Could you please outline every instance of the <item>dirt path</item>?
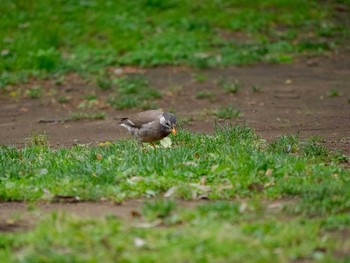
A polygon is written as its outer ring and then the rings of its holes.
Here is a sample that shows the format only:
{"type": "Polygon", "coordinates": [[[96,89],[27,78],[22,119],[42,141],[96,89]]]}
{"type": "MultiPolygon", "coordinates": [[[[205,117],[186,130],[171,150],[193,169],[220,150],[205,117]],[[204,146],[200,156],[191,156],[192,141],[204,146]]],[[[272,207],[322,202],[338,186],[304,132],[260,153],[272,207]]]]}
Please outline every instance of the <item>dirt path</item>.
{"type": "MultiPolygon", "coordinates": [[[[235,67],[224,69],[215,69],[199,71],[185,68],[155,68],[147,70],[145,74],[153,86],[163,91],[163,98],[157,102],[161,108],[174,110],[179,117],[187,120],[183,128],[198,132],[212,132],[214,125],[214,117],[208,112],[221,106],[231,106],[235,109],[239,109],[243,115],[238,121],[254,128],[259,134],[268,139],[284,134],[299,133],[301,137],[316,135],[324,137],[327,145],[333,148],[342,148],[348,155],[350,151],[350,55],[333,55],[329,58],[315,58],[290,65],[258,65],[247,67],[235,67]],[[227,94],[217,84],[219,79],[238,80],[243,86],[237,94],[227,94]],[[196,93],[204,90],[212,92],[212,99],[196,99],[196,93]],[[207,79],[201,82],[193,80],[193,74],[198,72],[207,79]],[[254,92],[252,88],[253,84],[261,87],[260,92],[254,92]],[[331,96],[331,90],[334,90],[338,96],[331,96]]],[[[103,120],[93,120],[44,123],[40,120],[63,120],[72,112],[79,111],[78,106],[84,99],[84,95],[96,92],[95,87],[72,75],[68,77],[63,85],[57,87],[50,81],[40,81],[36,83],[45,87],[46,96],[36,100],[20,97],[10,97],[8,92],[0,95],[0,144],[9,144],[21,146],[32,131],[46,131],[51,145],[71,145],[75,143],[93,143],[106,140],[112,141],[122,137],[128,136],[125,130],[115,125],[114,117],[126,115],[132,111],[117,111],[109,107],[105,107],[105,101],[108,96],[108,92],[98,91],[99,108],[107,113],[107,118],[103,120]],[[58,103],[57,99],[58,95],[68,95],[71,99],[68,104],[58,103]]],[[[24,86],[14,89],[19,94],[24,86]]]]}
{"type": "MultiPolygon", "coordinates": [[[[144,199],[134,199],[132,200],[128,200],[118,204],[113,202],[105,202],[101,201],[97,202],[56,203],[44,202],[39,202],[35,205],[27,204],[23,202],[10,202],[0,203],[0,232],[8,232],[24,230],[31,228],[41,218],[53,212],[60,213],[66,213],[79,218],[90,218],[94,219],[103,218],[107,216],[115,216],[124,221],[130,223],[133,227],[144,228],[153,227],[153,224],[161,224],[161,221],[151,222],[146,222],[142,215],[142,206],[145,201],[144,199]]],[[[294,204],[294,199],[284,199],[274,201],[268,200],[263,201],[264,208],[271,213],[280,212],[284,206],[294,204]]],[[[185,200],[176,200],[176,207],[179,209],[193,209],[200,205],[203,205],[214,201],[204,200],[183,201],[185,200]]],[[[231,200],[234,202],[245,203],[245,200],[231,200]]]]}

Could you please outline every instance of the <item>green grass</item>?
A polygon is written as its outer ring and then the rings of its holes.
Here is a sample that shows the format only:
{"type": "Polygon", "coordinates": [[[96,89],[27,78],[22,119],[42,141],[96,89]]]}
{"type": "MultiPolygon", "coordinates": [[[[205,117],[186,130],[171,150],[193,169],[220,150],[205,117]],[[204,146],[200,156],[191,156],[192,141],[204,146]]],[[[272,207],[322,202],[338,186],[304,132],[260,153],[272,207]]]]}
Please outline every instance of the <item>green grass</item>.
{"type": "MultiPolygon", "coordinates": [[[[349,238],[341,238],[350,227],[350,222],[346,213],[324,217],[305,218],[300,216],[291,216],[287,218],[280,213],[269,210],[257,201],[250,202],[230,201],[219,201],[200,205],[191,209],[176,209],[169,200],[165,206],[162,200],[163,205],[155,210],[164,211],[161,218],[149,223],[150,227],[145,228],[141,227],[142,223],[135,220],[124,222],[112,215],[99,219],[81,219],[60,213],[53,213],[38,222],[35,228],[29,231],[13,233],[0,233],[0,261],[5,262],[157,262],[162,262],[166,259],[171,262],[244,262],[248,257],[250,262],[284,262],[299,261],[346,262],[350,259],[347,253],[350,248],[349,238]],[[157,223],[159,227],[151,227],[157,223]]],[[[156,200],[156,204],[144,203],[147,208],[143,214],[146,218],[150,209],[154,211],[154,206],[158,206],[156,200]]]]}
{"type": "Polygon", "coordinates": [[[237,80],[231,81],[224,80],[220,80],[219,83],[218,83],[221,88],[228,93],[230,93],[234,94],[238,93],[241,88],[242,88],[242,84],[237,80]]]}
{"type": "Polygon", "coordinates": [[[200,82],[198,83],[204,82],[206,81],[208,77],[207,75],[203,73],[200,73],[196,72],[198,73],[193,73],[192,76],[192,80],[196,81],[194,82],[200,82]]]}
{"type": "Polygon", "coordinates": [[[302,202],[312,200],[318,204],[314,209],[322,211],[347,209],[350,205],[346,201],[349,196],[349,170],[342,167],[339,163],[345,161],[347,157],[331,154],[321,145],[312,141],[301,142],[295,137],[282,137],[268,145],[247,128],[237,126],[219,130],[213,135],[199,135],[181,131],[173,140],[172,149],[159,148],[155,150],[142,151],[134,141],[120,141],[105,147],[87,147],[76,146],[69,148],[52,149],[40,146],[34,146],[17,149],[6,146],[1,146],[0,157],[0,200],[6,201],[15,200],[38,200],[44,196],[44,188],[54,195],[67,195],[78,196],[83,200],[98,200],[102,198],[113,200],[160,195],[175,186],[174,196],[185,198],[205,194],[211,199],[241,197],[279,198],[298,196],[302,202]],[[209,189],[202,189],[198,184],[204,175],[209,189]],[[40,174],[44,168],[47,172],[44,177],[40,174]],[[141,180],[134,181],[133,177],[140,177],[141,180]]]}
{"type": "MultiPolygon", "coordinates": [[[[98,219],[79,219],[67,214],[53,213],[43,216],[36,212],[34,202],[32,215],[37,218],[35,227],[25,231],[4,233],[0,231],[0,262],[97,262],[164,262],[165,258],[173,262],[244,262],[248,257],[250,262],[285,262],[311,260],[326,262],[347,262],[350,241],[346,236],[350,228],[348,213],[350,209],[350,171],[348,167],[349,157],[336,153],[332,153],[322,146],[322,138],[314,137],[302,142],[296,136],[283,136],[270,143],[263,140],[247,127],[234,126],[217,129],[213,136],[181,131],[173,139],[173,148],[140,149],[134,141],[122,141],[95,147],[77,146],[53,149],[42,143],[33,143],[21,149],[7,146],[0,146],[0,201],[24,200],[31,203],[39,200],[54,201],[56,196],[71,196],[78,200],[113,200],[118,201],[130,198],[149,197],[140,208],[141,214],[132,220],[124,221],[111,215],[98,219]],[[179,199],[207,198],[211,200],[189,208],[175,201],[179,199]],[[169,198],[162,197],[165,193],[169,198]]],[[[21,215],[11,217],[11,225],[21,221],[21,215]]]]}
{"type": "Polygon", "coordinates": [[[330,97],[339,97],[341,95],[337,89],[333,88],[331,89],[327,92],[327,96],[330,97]]]}
{"type": "Polygon", "coordinates": [[[108,90],[112,88],[113,84],[113,82],[111,78],[108,74],[103,72],[104,73],[99,73],[99,74],[96,79],[96,83],[98,87],[102,90],[108,90]]]}
{"type": "Polygon", "coordinates": [[[104,112],[74,112],[70,114],[67,120],[74,120],[72,121],[79,120],[94,119],[98,120],[105,119],[106,117],[106,113],[104,112]]]}
{"type": "Polygon", "coordinates": [[[30,88],[26,91],[27,96],[31,99],[37,99],[41,97],[43,92],[43,90],[41,86],[34,86],[30,88]]]}
{"type": "Polygon", "coordinates": [[[213,100],[215,96],[211,91],[207,90],[200,90],[202,91],[198,91],[195,96],[197,100],[198,99],[208,99],[209,101],[213,101],[213,100]]]}
{"type": "Polygon", "coordinates": [[[262,87],[259,85],[252,85],[251,88],[254,93],[260,93],[262,91],[262,87]]]}
{"type": "MultiPolygon", "coordinates": [[[[98,72],[103,68],[111,66],[128,65],[152,66],[157,65],[191,65],[201,68],[239,64],[247,64],[261,61],[272,62],[291,62],[295,56],[302,54],[320,54],[336,48],[349,36],[349,30],[342,18],[335,21],[334,17],[340,18],[341,13],[336,13],[333,1],[321,2],[313,0],[280,1],[276,0],[250,1],[193,1],[178,0],[160,1],[151,0],[131,1],[57,1],[49,4],[43,0],[34,1],[4,0],[0,8],[2,22],[0,26],[0,49],[1,53],[0,68],[0,88],[13,83],[29,80],[33,77],[44,77],[74,71],[85,75],[98,72]]],[[[104,81],[98,80],[100,86],[106,87],[104,81]]],[[[345,5],[349,6],[348,2],[344,1],[345,5]]]]}

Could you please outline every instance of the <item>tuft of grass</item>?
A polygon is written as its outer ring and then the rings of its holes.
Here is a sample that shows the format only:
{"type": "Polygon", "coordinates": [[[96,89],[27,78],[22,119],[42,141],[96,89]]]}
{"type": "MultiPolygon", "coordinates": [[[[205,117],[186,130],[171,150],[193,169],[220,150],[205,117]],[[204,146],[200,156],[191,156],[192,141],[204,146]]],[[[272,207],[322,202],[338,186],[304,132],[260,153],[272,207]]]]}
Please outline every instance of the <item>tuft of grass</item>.
{"type": "Polygon", "coordinates": [[[69,95],[62,95],[60,96],[59,96],[57,100],[58,102],[63,104],[64,103],[69,103],[67,102],[71,101],[72,97],[69,95]]]}
{"type": "Polygon", "coordinates": [[[43,90],[41,86],[34,86],[30,88],[26,91],[27,96],[32,99],[37,99],[41,97],[43,93],[43,90]]]}
{"type": "Polygon", "coordinates": [[[326,157],[330,154],[328,149],[323,145],[322,145],[317,141],[310,139],[303,144],[303,145],[302,149],[304,153],[305,154],[311,156],[326,157]]]}
{"type": "Polygon", "coordinates": [[[252,85],[252,87],[251,87],[253,92],[256,93],[257,93],[261,92],[262,88],[260,85],[252,85]]]}
{"type": "Polygon", "coordinates": [[[214,97],[214,95],[211,91],[203,90],[204,91],[199,91],[197,92],[195,97],[197,98],[195,99],[207,99],[211,101],[213,101],[214,97]]]}
{"type": "Polygon", "coordinates": [[[142,76],[128,76],[118,79],[116,83],[118,87],[117,88],[116,94],[112,95],[108,100],[109,104],[117,109],[123,109],[137,107],[144,108],[152,108],[157,107],[153,101],[162,97],[160,92],[152,88],[146,78],[142,76]]]}
{"type": "Polygon", "coordinates": [[[300,143],[299,138],[297,135],[293,135],[289,136],[284,135],[282,136],[281,136],[272,141],[269,147],[272,152],[289,153],[294,153],[299,152],[300,148],[300,143]]]}
{"type": "Polygon", "coordinates": [[[208,76],[206,74],[202,73],[193,73],[192,75],[192,79],[197,82],[203,82],[207,80],[208,76]]]}
{"type": "Polygon", "coordinates": [[[221,88],[228,93],[230,93],[234,94],[238,93],[241,88],[242,88],[242,84],[237,80],[232,81],[220,80],[218,83],[221,88]]]}
{"type": "Polygon", "coordinates": [[[214,116],[220,119],[226,119],[239,118],[241,115],[241,113],[239,109],[235,110],[230,106],[226,107],[221,107],[217,109],[213,112],[214,116]]]}
{"type": "Polygon", "coordinates": [[[90,119],[101,120],[106,118],[106,113],[104,112],[90,112],[92,113],[84,112],[75,112],[70,114],[67,120],[74,120],[72,121],[81,120],[90,119]]]}
{"type": "Polygon", "coordinates": [[[156,219],[159,218],[164,219],[170,216],[174,211],[176,207],[176,205],[175,201],[167,199],[157,199],[159,200],[151,201],[145,201],[142,207],[142,213],[144,217],[151,221],[156,219]]]}
{"type": "Polygon", "coordinates": [[[339,97],[341,95],[337,89],[333,88],[334,89],[330,89],[327,94],[328,97],[339,97]]]}
{"type": "Polygon", "coordinates": [[[113,82],[108,73],[102,72],[104,73],[100,73],[96,79],[96,85],[102,90],[110,90],[112,88],[113,84],[113,82]]]}
{"type": "Polygon", "coordinates": [[[46,148],[47,147],[49,146],[48,138],[46,132],[35,132],[33,131],[30,136],[30,137],[26,139],[26,146],[29,147],[37,146],[46,148]]]}

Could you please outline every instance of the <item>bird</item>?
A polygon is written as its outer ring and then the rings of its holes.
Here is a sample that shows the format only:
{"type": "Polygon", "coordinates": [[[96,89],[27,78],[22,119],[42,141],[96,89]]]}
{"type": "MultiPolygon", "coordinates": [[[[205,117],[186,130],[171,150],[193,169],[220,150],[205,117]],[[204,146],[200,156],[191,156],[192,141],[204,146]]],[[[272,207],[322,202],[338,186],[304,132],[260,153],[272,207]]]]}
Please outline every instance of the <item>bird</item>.
{"type": "Polygon", "coordinates": [[[123,127],[127,129],[131,135],[135,137],[140,144],[144,142],[149,142],[154,148],[154,142],[158,141],[166,137],[171,133],[176,136],[176,118],[174,114],[169,112],[165,112],[158,110],[148,110],[146,111],[140,112],[132,115],[128,117],[120,118],[118,124],[123,127]]]}

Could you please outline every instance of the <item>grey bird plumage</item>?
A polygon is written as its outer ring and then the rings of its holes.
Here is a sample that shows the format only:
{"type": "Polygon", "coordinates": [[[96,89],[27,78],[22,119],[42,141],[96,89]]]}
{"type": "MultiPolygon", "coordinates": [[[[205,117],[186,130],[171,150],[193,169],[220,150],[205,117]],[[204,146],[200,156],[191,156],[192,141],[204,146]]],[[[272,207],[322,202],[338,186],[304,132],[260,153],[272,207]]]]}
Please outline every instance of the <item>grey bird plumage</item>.
{"type": "Polygon", "coordinates": [[[152,143],[160,140],[166,137],[171,133],[176,134],[176,118],[174,114],[168,112],[164,112],[157,110],[150,110],[148,111],[140,112],[125,118],[121,118],[118,124],[123,127],[127,129],[139,142],[148,142],[152,143]]]}

